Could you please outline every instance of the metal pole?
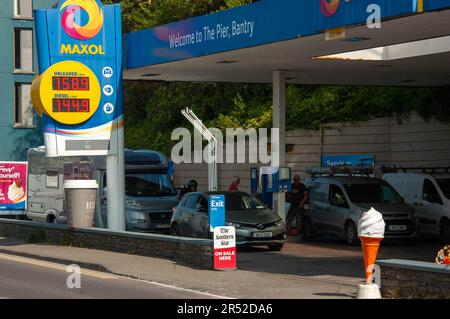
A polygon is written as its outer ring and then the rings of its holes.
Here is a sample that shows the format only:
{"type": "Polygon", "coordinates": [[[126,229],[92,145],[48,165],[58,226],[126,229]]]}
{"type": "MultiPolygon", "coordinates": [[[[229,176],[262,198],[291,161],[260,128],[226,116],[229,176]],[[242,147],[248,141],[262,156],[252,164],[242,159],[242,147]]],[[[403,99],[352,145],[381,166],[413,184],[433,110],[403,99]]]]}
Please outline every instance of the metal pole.
{"type": "Polygon", "coordinates": [[[124,131],[123,127],[118,129],[117,135],[118,141],[118,155],[109,155],[106,157],[107,181],[107,205],[108,229],[114,231],[126,231],[125,210],[125,167],[124,144],[124,131]]]}
{"type": "Polygon", "coordinates": [[[218,187],[217,176],[217,145],[218,145],[216,137],[206,128],[203,123],[195,114],[191,109],[187,108],[182,111],[183,116],[192,124],[197,131],[201,133],[204,138],[209,142],[208,149],[208,191],[217,191],[218,187]]]}
{"type": "MultiPolygon", "coordinates": [[[[272,156],[278,156],[279,167],[286,167],[285,152],[286,137],[285,130],[285,120],[286,116],[285,107],[285,92],[286,88],[285,75],[284,71],[273,71],[273,127],[279,129],[279,141],[278,139],[279,150],[278,154],[272,154],[272,156]]],[[[273,193],[273,207],[275,212],[285,220],[285,193],[273,193]]],[[[277,167],[273,167],[273,169],[277,169],[277,167]]],[[[277,141],[272,141],[272,144],[277,141]]],[[[273,157],[272,160],[274,162],[273,157]]]]}

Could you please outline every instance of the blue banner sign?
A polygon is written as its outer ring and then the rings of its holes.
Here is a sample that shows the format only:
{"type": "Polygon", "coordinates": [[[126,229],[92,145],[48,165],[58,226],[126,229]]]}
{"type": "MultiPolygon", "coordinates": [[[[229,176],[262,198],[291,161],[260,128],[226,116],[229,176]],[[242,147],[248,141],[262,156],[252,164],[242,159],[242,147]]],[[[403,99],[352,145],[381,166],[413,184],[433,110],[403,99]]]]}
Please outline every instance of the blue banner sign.
{"type": "Polygon", "coordinates": [[[358,166],[362,165],[367,166],[374,166],[375,162],[375,155],[362,154],[360,155],[330,155],[322,156],[321,166],[324,167],[348,166],[358,166]]]}
{"type": "Polygon", "coordinates": [[[224,195],[210,195],[209,200],[209,210],[210,214],[209,218],[210,222],[210,225],[212,228],[221,227],[225,226],[226,222],[226,210],[225,205],[226,201],[224,195]]]}
{"type": "Polygon", "coordinates": [[[322,33],[326,30],[342,27],[359,25],[365,23],[372,12],[368,9],[374,6],[380,7],[381,20],[389,19],[442,9],[450,7],[450,0],[301,0],[260,0],[248,5],[212,14],[206,15],[127,34],[125,38],[126,55],[125,60],[126,68],[131,69],[219,53],[246,48],[282,41],[290,40],[322,33]]]}

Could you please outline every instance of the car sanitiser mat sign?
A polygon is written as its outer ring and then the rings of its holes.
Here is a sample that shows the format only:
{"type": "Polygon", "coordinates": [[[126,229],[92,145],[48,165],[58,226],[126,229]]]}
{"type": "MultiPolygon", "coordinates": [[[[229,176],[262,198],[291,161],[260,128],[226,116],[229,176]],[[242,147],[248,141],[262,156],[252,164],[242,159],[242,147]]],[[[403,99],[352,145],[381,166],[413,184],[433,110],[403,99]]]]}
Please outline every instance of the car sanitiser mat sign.
{"type": "Polygon", "coordinates": [[[229,271],[236,270],[236,232],[234,227],[215,227],[214,230],[214,269],[222,271],[229,271]]]}

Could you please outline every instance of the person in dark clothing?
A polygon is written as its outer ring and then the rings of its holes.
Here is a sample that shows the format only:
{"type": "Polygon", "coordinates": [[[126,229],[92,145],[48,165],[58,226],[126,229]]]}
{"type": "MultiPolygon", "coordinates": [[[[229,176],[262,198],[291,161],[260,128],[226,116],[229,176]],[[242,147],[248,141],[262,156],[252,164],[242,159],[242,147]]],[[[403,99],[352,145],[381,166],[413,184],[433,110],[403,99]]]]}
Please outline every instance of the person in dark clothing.
{"type": "Polygon", "coordinates": [[[298,231],[301,232],[302,223],[303,215],[303,205],[308,201],[308,196],[307,187],[302,183],[299,175],[295,175],[293,185],[292,183],[292,188],[291,192],[287,194],[287,200],[290,204],[290,206],[286,219],[287,234],[289,235],[291,231],[292,224],[294,219],[296,220],[296,226],[298,231]]]}
{"type": "Polygon", "coordinates": [[[182,191],[180,195],[180,198],[182,198],[185,194],[194,192],[198,192],[197,191],[198,184],[196,180],[191,180],[187,185],[182,191]]]}

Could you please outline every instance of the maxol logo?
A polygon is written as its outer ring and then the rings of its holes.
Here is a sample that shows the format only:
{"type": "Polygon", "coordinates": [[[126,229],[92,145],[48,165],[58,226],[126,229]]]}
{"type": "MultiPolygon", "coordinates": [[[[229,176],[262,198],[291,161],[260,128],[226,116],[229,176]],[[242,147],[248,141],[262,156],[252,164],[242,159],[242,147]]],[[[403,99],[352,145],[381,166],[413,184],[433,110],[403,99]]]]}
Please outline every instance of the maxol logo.
{"type": "Polygon", "coordinates": [[[340,0],[320,0],[320,6],[321,12],[324,16],[329,17],[333,16],[336,13],[338,9],[340,4],[340,0]]]}
{"type": "Polygon", "coordinates": [[[62,44],[61,47],[60,53],[63,54],[76,54],[97,55],[103,55],[105,54],[103,50],[102,45],[84,45],[72,44],[74,45],[68,44],[62,44]]]}
{"type": "MultiPolygon", "coordinates": [[[[101,31],[104,21],[103,11],[97,0],[66,0],[60,5],[59,9],[61,13],[61,25],[67,35],[76,40],[85,41],[93,38],[101,31]]],[[[97,45],[61,44],[61,54],[86,54],[91,55],[104,54],[102,46],[97,45]]]]}

